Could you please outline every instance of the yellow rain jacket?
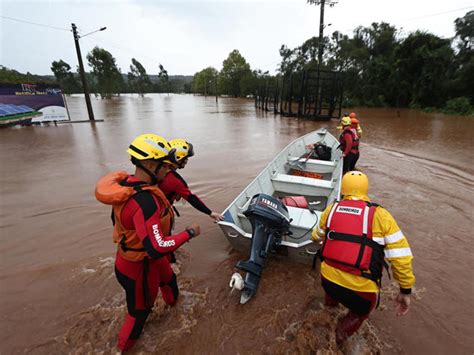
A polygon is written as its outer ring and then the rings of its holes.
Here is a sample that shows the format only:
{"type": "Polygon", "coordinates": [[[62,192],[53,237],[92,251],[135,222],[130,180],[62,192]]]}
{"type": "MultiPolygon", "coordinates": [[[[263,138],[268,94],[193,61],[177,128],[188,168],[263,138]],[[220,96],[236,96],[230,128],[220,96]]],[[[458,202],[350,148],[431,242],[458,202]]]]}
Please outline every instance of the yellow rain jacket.
{"type": "MultiPolygon", "coordinates": [[[[387,210],[378,205],[374,214],[372,229],[373,240],[384,246],[385,260],[390,263],[393,277],[399,284],[401,288],[410,289],[415,283],[415,277],[413,273],[412,262],[413,256],[408,242],[393,217],[387,210]]],[[[379,292],[379,287],[375,282],[364,277],[348,273],[331,266],[327,264],[323,261],[321,265],[321,273],[324,278],[343,287],[356,291],[363,292],[379,292]]],[[[327,206],[322,215],[318,226],[312,231],[312,240],[318,242],[325,238],[327,220],[333,204],[327,206]]],[[[362,200],[370,202],[369,197],[363,197],[362,200]]],[[[358,199],[350,196],[344,199],[358,199]]]]}

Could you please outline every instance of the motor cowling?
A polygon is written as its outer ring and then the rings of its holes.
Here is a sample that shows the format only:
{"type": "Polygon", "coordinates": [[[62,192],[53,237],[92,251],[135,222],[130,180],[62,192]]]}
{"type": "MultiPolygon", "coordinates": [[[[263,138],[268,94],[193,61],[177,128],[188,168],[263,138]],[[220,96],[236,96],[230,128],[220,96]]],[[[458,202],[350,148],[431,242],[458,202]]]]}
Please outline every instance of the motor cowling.
{"type": "Polygon", "coordinates": [[[288,229],[290,224],[290,220],[287,207],[279,200],[269,195],[263,194],[257,194],[252,199],[246,211],[244,211],[244,215],[252,221],[254,219],[258,219],[269,228],[274,229],[288,229]]]}

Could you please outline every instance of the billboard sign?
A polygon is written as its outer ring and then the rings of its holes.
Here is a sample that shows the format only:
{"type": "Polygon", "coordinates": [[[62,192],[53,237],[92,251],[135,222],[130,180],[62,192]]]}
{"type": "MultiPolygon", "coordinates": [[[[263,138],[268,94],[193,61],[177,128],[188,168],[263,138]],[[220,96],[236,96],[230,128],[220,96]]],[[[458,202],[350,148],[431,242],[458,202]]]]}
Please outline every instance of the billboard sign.
{"type": "Polygon", "coordinates": [[[63,94],[59,86],[52,84],[0,84],[0,109],[10,114],[10,115],[19,111],[18,114],[28,115],[32,117],[31,122],[38,122],[59,121],[70,120],[63,94]]]}

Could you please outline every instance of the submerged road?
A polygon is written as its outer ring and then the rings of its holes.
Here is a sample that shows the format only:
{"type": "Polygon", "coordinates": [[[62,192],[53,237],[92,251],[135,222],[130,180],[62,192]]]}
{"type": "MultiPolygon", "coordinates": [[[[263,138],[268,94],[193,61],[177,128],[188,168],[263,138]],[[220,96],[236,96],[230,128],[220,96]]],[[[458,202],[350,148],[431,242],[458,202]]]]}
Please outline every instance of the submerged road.
{"type": "MultiPolygon", "coordinates": [[[[194,144],[196,154],[182,173],[192,189],[213,210],[222,211],[280,150],[296,137],[325,126],[335,134],[337,122],[312,122],[255,111],[252,100],[220,99],[216,107],[215,99],[181,95],[149,95],[144,98],[125,95],[111,100],[93,100],[96,118],[105,118],[104,122],[18,128],[0,130],[2,172],[0,178],[0,279],[1,353],[115,353],[116,336],[126,312],[123,292],[115,279],[113,265],[115,249],[111,237],[110,209],[94,200],[94,186],[99,177],[112,170],[131,170],[125,151],[132,139],[140,133],[153,132],[169,138],[186,138],[194,144]]],[[[472,148],[473,118],[428,114],[409,110],[359,109],[358,113],[364,132],[358,166],[370,178],[370,196],[393,214],[410,243],[415,256],[414,267],[417,279],[412,308],[406,317],[396,318],[392,300],[398,288],[384,277],[381,306],[346,347],[345,351],[355,353],[381,352],[388,353],[473,354],[474,346],[470,329],[474,326],[474,290],[472,242],[474,187],[474,154],[472,148]]],[[[181,216],[177,223],[177,231],[194,220],[202,225],[202,235],[186,245],[177,255],[181,299],[176,308],[169,308],[159,300],[133,353],[235,354],[240,353],[307,353],[320,350],[337,353],[333,333],[336,318],[344,309],[328,311],[321,308],[322,294],[318,274],[307,267],[281,260],[271,260],[262,280],[257,297],[244,306],[238,304],[238,294],[229,294],[228,284],[235,262],[244,256],[231,251],[221,231],[211,220],[188,205],[177,203],[181,216]]],[[[74,119],[81,120],[87,116],[82,96],[68,97],[69,108],[74,119]]]]}

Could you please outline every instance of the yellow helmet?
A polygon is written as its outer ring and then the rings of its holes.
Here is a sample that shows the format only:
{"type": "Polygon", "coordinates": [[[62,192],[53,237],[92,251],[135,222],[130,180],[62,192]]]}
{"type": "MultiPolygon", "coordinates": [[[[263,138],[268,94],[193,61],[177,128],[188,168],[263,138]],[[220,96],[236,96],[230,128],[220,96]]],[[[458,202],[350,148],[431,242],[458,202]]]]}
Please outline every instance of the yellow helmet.
{"type": "Polygon", "coordinates": [[[351,125],[351,118],[347,116],[345,116],[341,118],[341,124],[342,126],[346,126],[351,125]]]}
{"type": "Polygon", "coordinates": [[[150,159],[164,161],[162,160],[167,160],[173,163],[176,163],[176,150],[172,148],[167,140],[157,135],[153,134],[142,134],[133,140],[128,149],[127,148],[127,153],[131,155],[131,157],[140,160],[148,160],[150,159]]]}
{"type": "Polygon", "coordinates": [[[178,163],[185,159],[185,158],[192,157],[194,154],[193,145],[185,140],[186,139],[174,139],[169,141],[170,146],[176,150],[176,159],[178,163]]]}
{"type": "Polygon", "coordinates": [[[369,184],[367,175],[364,174],[358,171],[349,171],[343,176],[341,188],[341,195],[360,196],[367,196],[369,184]]]}

